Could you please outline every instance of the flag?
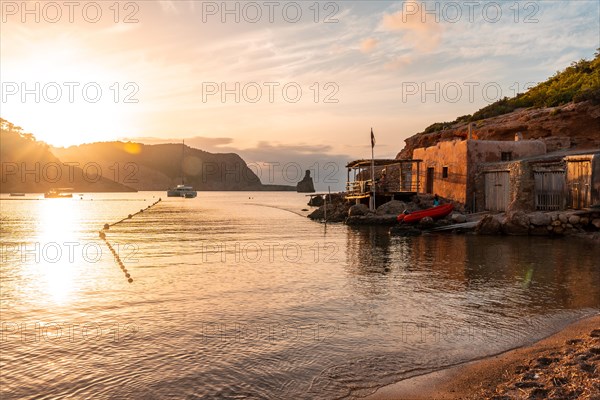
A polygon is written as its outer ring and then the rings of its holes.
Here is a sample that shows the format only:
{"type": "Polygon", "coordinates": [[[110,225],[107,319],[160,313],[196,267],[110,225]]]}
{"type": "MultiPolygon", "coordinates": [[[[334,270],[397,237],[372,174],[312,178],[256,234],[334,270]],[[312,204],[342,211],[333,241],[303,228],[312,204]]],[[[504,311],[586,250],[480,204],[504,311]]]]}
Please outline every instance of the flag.
{"type": "Polygon", "coordinates": [[[375,138],[372,127],[371,130],[371,144],[372,148],[374,148],[376,141],[375,142],[375,138]]]}

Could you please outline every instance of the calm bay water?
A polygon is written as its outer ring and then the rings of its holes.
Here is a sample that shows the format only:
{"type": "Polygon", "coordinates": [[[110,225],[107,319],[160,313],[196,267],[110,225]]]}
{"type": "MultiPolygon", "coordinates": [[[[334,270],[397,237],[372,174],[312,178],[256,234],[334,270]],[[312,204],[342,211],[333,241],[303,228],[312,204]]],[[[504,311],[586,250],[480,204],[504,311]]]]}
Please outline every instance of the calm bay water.
{"type": "Polygon", "coordinates": [[[389,238],[386,229],[367,228],[357,229],[341,225],[324,226],[304,218],[305,196],[294,193],[200,193],[197,199],[166,199],[163,192],[129,194],[87,194],[81,199],[11,199],[1,196],[2,247],[0,275],[2,333],[0,392],[1,399],[44,398],[337,398],[366,396],[380,386],[408,377],[529,343],[558,330],[571,321],[600,311],[600,249],[580,240],[432,235],[413,238],[389,238]],[[104,223],[116,222],[162,198],[163,202],[107,231],[107,237],[135,281],[129,283],[98,234],[104,223]]]}

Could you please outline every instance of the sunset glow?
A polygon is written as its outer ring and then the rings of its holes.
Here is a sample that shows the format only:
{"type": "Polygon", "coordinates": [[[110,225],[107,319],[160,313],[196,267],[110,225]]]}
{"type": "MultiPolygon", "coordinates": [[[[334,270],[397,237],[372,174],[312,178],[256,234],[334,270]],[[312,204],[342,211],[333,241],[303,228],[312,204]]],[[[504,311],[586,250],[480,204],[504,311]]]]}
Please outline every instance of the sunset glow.
{"type": "Polygon", "coordinates": [[[4,94],[1,117],[14,121],[46,142],[58,146],[124,138],[150,138],[154,141],[194,138],[209,151],[254,151],[261,141],[284,147],[305,145],[318,140],[323,146],[322,154],[360,156],[369,151],[365,133],[372,124],[377,128],[380,155],[394,156],[405,138],[433,123],[471,112],[503,96],[511,96],[544,79],[571,60],[589,57],[598,45],[597,27],[598,3],[580,0],[576,5],[560,2],[518,3],[497,8],[497,4],[451,7],[432,2],[429,15],[419,2],[392,2],[302,3],[301,18],[296,18],[298,10],[283,3],[271,9],[259,2],[255,8],[232,2],[229,15],[219,2],[163,1],[102,3],[102,17],[96,21],[96,7],[72,9],[72,22],[64,5],[57,23],[54,9],[30,1],[31,10],[38,4],[40,23],[35,23],[35,14],[22,14],[21,3],[3,2],[2,53],[1,65],[4,94]],[[31,94],[21,101],[22,90],[14,94],[13,82],[31,90],[37,82],[41,88],[54,81],[64,90],[60,101],[49,104],[47,97],[55,98],[52,86],[37,104],[31,94]],[[82,90],[86,84],[93,84],[88,93],[92,99],[97,86],[103,91],[98,102],[87,101],[82,90]],[[67,82],[76,82],[75,101],[69,102],[67,82]],[[229,144],[210,145],[210,139],[228,138],[229,144]],[[519,67],[515,69],[514,58],[519,56],[519,67]],[[303,93],[296,98],[298,87],[303,93]]]}

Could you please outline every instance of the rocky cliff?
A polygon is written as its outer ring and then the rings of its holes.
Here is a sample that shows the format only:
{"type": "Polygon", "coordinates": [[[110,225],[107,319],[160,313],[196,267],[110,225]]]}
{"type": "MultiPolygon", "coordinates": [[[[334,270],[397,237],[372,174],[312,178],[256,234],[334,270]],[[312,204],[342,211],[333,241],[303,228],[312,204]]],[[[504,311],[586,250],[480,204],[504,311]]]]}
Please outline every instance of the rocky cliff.
{"type": "Polygon", "coordinates": [[[102,171],[107,171],[112,179],[139,190],[163,190],[181,183],[189,184],[197,190],[209,191],[262,190],[280,190],[284,188],[263,186],[258,176],[251,170],[240,156],[234,153],[221,154],[211,153],[179,144],[167,144],[147,145],[129,142],[106,142],[87,144],[65,148],[53,148],[52,150],[63,162],[75,162],[82,165],[97,164],[102,171]]]}
{"type": "MultiPolygon", "coordinates": [[[[577,149],[600,148],[600,105],[588,101],[576,103],[572,102],[567,104],[554,107],[518,109],[510,113],[477,121],[472,123],[472,135],[473,139],[490,140],[514,140],[515,134],[521,133],[524,139],[542,139],[546,142],[548,151],[570,148],[577,149]]],[[[468,122],[456,122],[446,129],[429,133],[422,132],[406,139],[404,148],[396,157],[400,159],[410,159],[415,148],[432,146],[441,141],[446,141],[458,139],[466,139],[468,135],[468,122]]]]}

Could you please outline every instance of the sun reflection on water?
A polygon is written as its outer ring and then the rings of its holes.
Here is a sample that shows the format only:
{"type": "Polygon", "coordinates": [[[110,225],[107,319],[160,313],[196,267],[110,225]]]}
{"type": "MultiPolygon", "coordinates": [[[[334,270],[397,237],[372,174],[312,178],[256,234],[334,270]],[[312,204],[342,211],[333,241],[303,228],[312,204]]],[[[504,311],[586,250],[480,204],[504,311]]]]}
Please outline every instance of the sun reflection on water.
{"type": "Polygon", "coordinates": [[[73,294],[77,289],[77,276],[80,272],[79,268],[82,264],[82,253],[81,248],[83,244],[80,237],[81,227],[80,209],[74,199],[48,199],[39,202],[37,219],[38,223],[34,245],[38,254],[27,257],[27,267],[38,281],[38,289],[45,298],[63,306],[73,300],[73,294]]]}

